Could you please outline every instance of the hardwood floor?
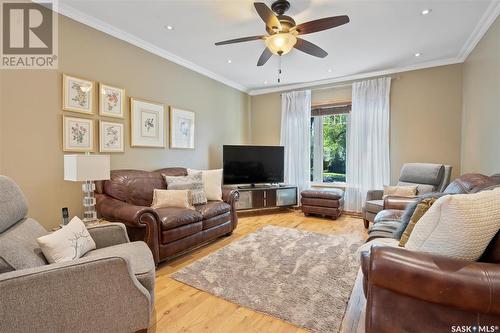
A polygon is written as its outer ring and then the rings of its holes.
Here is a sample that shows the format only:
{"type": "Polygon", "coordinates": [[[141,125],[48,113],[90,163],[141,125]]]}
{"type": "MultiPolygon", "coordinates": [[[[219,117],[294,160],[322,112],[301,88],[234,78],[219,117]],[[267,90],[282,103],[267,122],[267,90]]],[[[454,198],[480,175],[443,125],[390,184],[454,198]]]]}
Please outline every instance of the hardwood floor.
{"type": "MultiPolygon", "coordinates": [[[[335,221],[316,217],[304,217],[300,211],[285,211],[271,214],[249,215],[240,217],[238,226],[231,237],[222,238],[215,242],[200,248],[173,261],[160,266],[156,273],[155,308],[150,332],[166,332],[170,333],[183,332],[229,332],[234,333],[261,332],[291,333],[307,331],[276,318],[245,308],[191,287],[170,278],[170,274],[222,247],[267,225],[295,228],[327,234],[356,233],[366,237],[362,219],[344,215],[335,221]]],[[[359,326],[355,322],[361,320],[357,314],[345,315],[352,323],[343,324],[342,332],[349,332],[357,331],[359,326]]],[[[356,306],[350,305],[351,311],[357,311],[356,306]]],[[[353,303],[359,303],[360,299],[357,295],[353,303]]]]}

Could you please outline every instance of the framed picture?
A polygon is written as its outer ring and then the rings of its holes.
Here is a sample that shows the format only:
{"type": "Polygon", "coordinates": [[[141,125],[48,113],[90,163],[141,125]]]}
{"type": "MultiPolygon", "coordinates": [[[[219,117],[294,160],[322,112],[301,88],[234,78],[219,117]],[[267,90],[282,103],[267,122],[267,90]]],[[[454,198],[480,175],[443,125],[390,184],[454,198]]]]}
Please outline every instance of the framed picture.
{"type": "Polygon", "coordinates": [[[171,108],[170,113],[170,147],[180,149],[194,149],[194,140],[195,118],[195,113],[191,111],[184,110],[175,108],[171,108]]]}
{"type": "Polygon", "coordinates": [[[131,147],[165,147],[165,110],[163,104],[137,99],[131,97],[131,147]]]}
{"type": "Polygon", "coordinates": [[[79,118],[63,116],[63,151],[82,152],[88,152],[93,151],[94,146],[93,143],[94,135],[93,120],[85,118],[79,118]]]}
{"type": "Polygon", "coordinates": [[[99,152],[124,152],[124,125],[121,123],[110,122],[99,120],[99,152]]]}
{"type": "Polygon", "coordinates": [[[89,114],[93,113],[92,109],[93,105],[94,87],[94,82],[78,78],[63,74],[63,110],[84,113],[89,114]]]}
{"type": "Polygon", "coordinates": [[[99,115],[109,117],[124,118],[125,102],[125,90],[123,89],[114,87],[99,83],[99,115]]]}

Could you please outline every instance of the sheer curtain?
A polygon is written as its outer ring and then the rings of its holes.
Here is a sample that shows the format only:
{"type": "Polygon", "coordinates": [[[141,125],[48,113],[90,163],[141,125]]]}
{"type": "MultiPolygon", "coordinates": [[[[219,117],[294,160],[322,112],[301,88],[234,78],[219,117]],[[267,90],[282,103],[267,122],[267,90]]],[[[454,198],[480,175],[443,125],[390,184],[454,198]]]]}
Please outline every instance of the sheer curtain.
{"type": "Polygon", "coordinates": [[[390,176],[389,137],[390,88],[391,78],[381,78],[380,79],[368,80],[354,83],[352,87],[352,109],[348,125],[346,175],[345,211],[360,212],[368,190],[373,189],[379,189],[389,184],[390,176]]]}
{"type": "Polygon", "coordinates": [[[284,179],[286,183],[294,185],[298,187],[298,193],[310,187],[310,144],[311,98],[311,90],[304,91],[295,91],[282,94],[281,131],[281,137],[280,142],[284,149],[284,179]]]}

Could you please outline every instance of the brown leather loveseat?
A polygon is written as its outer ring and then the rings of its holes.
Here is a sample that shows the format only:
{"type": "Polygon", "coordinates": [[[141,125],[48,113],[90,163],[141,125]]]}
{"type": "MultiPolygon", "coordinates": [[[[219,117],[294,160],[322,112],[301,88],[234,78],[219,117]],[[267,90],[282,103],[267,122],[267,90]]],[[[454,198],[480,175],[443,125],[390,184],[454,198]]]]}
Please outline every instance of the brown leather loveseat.
{"type": "MultiPolygon", "coordinates": [[[[478,262],[467,262],[430,254],[409,251],[403,248],[380,246],[373,246],[370,252],[362,252],[361,257],[365,294],[367,299],[365,327],[367,333],[397,332],[497,332],[500,325],[500,232],[495,236],[478,262]]],[[[378,213],[369,235],[369,239],[390,237],[399,224],[399,219],[405,206],[404,201],[400,199],[386,202],[391,209],[378,213]]],[[[448,194],[459,194],[474,193],[500,186],[500,177],[496,175],[490,177],[479,174],[467,174],[458,178],[448,186],[444,192],[448,194]]]]}
{"type": "Polygon", "coordinates": [[[167,189],[162,173],[169,176],[186,176],[188,171],[184,168],[166,168],[151,172],[138,170],[112,170],[110,180],[96,182],[96,206],[99,217],[111,221],[119,221],[126,225],[129,236],[132,241],[141,240],[147,243],[152,252],[156,264],[173,258],[204,243],[211,241],[223,235],[230,235],[237,225],[237,218],[235,205],[239,197],[238,191],[222,188],[223,201],[210,201],[206,204],[195,206],[195,210],[174,207],[154,209],[150,207],[154,189],[167,189]]]}

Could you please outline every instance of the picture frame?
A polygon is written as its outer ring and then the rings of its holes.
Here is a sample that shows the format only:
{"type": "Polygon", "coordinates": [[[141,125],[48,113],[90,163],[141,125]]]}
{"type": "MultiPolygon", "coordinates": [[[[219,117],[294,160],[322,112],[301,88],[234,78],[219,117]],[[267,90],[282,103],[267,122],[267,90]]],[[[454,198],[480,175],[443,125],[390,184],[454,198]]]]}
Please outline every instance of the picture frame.
{"type": "Polygon", "coordinates": [[[92,81],[64,74],[63,75],[63,97],[62,110],[87,114],[93,114],[94,90],[94,82],[92,81]]]}
{"type": "Polygon", "coordinates": [[[175,149],[195,149],[195,112],[172,107],[170,110],[170,122],[169,120],[170,128],[170,148],[175,149]]]}
{"type": "Polygon", "coordinates": [[[115,87],[101,83],[99,83],[99,115],[107,117],[119,118],[123,119],[125,111],[125,89],[121,88],[115,87]]]}
{"type": "Polygon", "coordinates": [[[124,127],[123,123],[111,122],[99,120],[99,151],[102,152],[112,153],[117,152],[124,152],[124,127]]]}
{"type": "Polygon", "coordinates": [[[93,119],[85,118],[72,117],[68,116],[63,116],[63,151],[68,152],[92,152],[94,149],[94,123],[93,119]]]}
{"type": "Polygon", "coordinates": [[[134,98],[130,98],[130,109],[131,115],[130,119],[131,127],[131,147],[144,147],[165,148],[165,108],[163,104],[155,102],[134,98]]]}

